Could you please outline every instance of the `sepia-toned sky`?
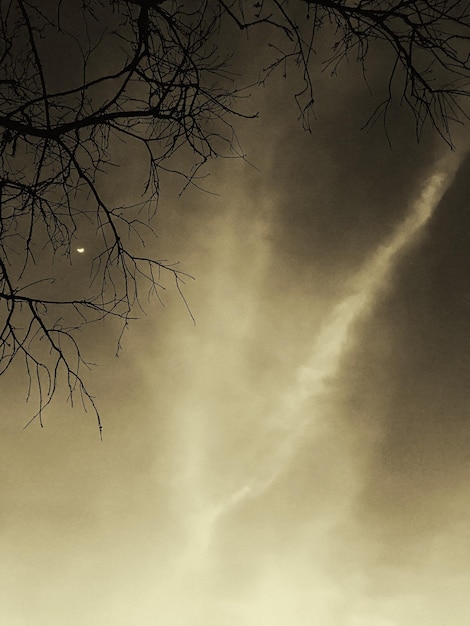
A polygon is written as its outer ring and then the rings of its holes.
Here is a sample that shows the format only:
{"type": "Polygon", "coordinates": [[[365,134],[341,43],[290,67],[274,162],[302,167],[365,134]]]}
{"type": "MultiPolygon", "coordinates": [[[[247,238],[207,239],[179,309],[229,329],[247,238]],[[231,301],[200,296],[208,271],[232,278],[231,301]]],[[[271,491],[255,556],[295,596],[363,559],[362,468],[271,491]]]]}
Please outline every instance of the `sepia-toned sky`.
{"type": "Polygon", "coordinates": [[[399,108],[390,119],[391,149],[381,127],[360,131],[374,105],[358,69],[349,65],[336,79],[319,74],[312,134],[303,132],[283,80],[276,80],[253,96],[261,118],[241,123],[238,134],[252,164],[231,160],[215,163],[206,184],[217,196],[193,189],[178,197],[176,188],[163,189],[157,222],[159,258],[178,259],[195,278],[184,291],[196,321],[194,325],[176,291],[168,290],[164,308],[153,303],[125,335],[121,357],[114,358],[114,328],[105,327],[89,344],[93,362],[92,386],[103,416],[104,440],[100,442],[94,417],[59,400],[46,413],[42,430],[36,422],[22,430],[35,408],[24,403],[24,386],[12,377],[0,382],[3,418],[1,423],[0,622],[8,626],[313,626],[464,626],[469,621],[470,501],[470,237],[468,132],[457,131],[455,153],[429,133],[417,145],[409,116],[399,108]]]}

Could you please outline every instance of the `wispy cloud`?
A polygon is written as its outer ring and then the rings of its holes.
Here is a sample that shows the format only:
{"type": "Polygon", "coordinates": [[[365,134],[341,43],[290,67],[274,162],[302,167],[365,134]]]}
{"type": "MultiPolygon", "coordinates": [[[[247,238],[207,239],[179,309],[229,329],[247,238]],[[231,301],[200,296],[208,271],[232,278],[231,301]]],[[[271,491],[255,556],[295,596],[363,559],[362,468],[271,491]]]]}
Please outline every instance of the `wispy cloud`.
{"type": "Polygon", "coordinates": [[[314,415],[305,416],[305,403],[322,397],[328,390],[328,383],[337,373],[354,333],[354,325],[370,311],[376,299],[393,281],[392,274],[402,255],[416,242],[452,181],[462,159],[462,155],[451,155],[438,162],[424,183],[406,218],[398,225],[387,240],[380,244],[351,282],[350,293],[335,306],[313,343],[310,357],[298,368],[294,383],[280,398],[277,412],[269,418],[273,428],[279,428],[283,434],[281,442],[263,466],[242,486],[214,508],[213,521],[247,499],[258,497],[267,492],[289,466],[308,429],[322,418],[321,410],[314,415]]]}

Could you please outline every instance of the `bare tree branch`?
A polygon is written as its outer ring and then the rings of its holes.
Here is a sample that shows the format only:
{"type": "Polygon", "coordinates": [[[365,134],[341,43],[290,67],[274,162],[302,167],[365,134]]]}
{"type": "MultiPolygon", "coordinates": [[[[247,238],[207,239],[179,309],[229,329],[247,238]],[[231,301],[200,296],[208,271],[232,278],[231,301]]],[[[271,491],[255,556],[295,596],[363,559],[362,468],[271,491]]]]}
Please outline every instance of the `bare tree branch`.
{"type": "Polygon", "coordinates": [[[29,397],[34,387],[40,400],[34,418],[39,420],[64,378],[71,401],[76,393],[95,414],[101,432],[100,414],[81,372],[91,365],[83,359],[78,334],[84,326],[110,316],[121,321],[124,330],[139,308],[142,289],[159,300],[168,276],[191,313],[181,287],[188,276],[174,263],[160,260],[148,252],[163,173],[178,173],[185,188],[200,185],[199,171],[216,157],[244,157],[236,138],[235,125],[238,118],[256,117],[256,112],[242,110],[253,81],[235,72],[237,37],[246,37],[270,54],[268,62],[260,68],[255,84],[264,84],[274,72],[289,73],[302,125],[310,130],[309,114],[316,96],[312,70],[317,66],[317,35],[321,30],[331,36],[330,52],[320,67],[332,73],[351,60],[361,63],[365,75],[369,58],[378,51],[390,65],[384,83],[385,97],[377,103],[366,125],[386,120],[392,102],[404,103],[414,116],[417,138],[429,124],[452,147],[451,126],[468,118],[470,4],[454,0],[83,0],[41,2],[37,0],[12,0],[0,4],[0,375],[22,358],[30,380],[29,397]],[[143,180],[131,182],[137,200],[117,206],[106,184],[123,145],[146,164],[143,180]],[[75,241],[84,236],[93,238],[95,253],[90,266],[91,284],[82,278],[63,292],[63,277],[73,265],[75,241]]]}

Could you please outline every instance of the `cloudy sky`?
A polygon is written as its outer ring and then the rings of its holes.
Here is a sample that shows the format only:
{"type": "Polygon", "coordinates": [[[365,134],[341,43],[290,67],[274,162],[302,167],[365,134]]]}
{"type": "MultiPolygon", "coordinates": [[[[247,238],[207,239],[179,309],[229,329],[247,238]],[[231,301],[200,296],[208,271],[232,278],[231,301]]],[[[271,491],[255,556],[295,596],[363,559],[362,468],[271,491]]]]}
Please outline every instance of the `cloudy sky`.
{"type": "Polygon", "coordinates": [[[458,132],[456,152],[429,135],[416,145],[411,119],[399,108],[390,119],[391,150],[380,126],[361,132],[374,101],[351,65],[337,79],[319,75],[312,134],[303,132],[281,79],[254,95],[261,118],[240,125],[239,136],[253,166],[231,160],[215,164],[207,184],[218,196],[192,190],[179,198],[172,187],[163,191],[158,219],[158,255],[178,260],[195,278],[184,291],[197,321],[194,325],[178,295],[169,290],[163,308],[155,304],[126,334],[122,355],[115,359],[112,328],[100,334],[92,387],[103,415],[104,441],[100,441],[93,416],[58,400],[45,416],[43,430],[36,422],[22,430],[32,411],[14,378],[2,380],[0,621],[11,626],[155,626],[312,626],[464,626],[470,613],[469,457],[470,289],[469,145],[465,132],[458,132]]]}

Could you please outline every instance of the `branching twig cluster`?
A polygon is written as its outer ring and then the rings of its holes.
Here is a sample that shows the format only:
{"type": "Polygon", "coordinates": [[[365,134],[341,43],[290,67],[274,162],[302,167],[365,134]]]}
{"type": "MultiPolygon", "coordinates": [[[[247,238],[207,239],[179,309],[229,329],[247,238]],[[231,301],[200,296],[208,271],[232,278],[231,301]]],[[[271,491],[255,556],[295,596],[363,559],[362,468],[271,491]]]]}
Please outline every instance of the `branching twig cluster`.
{"type": "Polygon", "coordinates": [[[237,100],[247,85],[237,83],[230,54],[236,52],[237,32],[263,43],[272,53],[271,59],[260,71],[257,83],[264,83],[274,71],[296,68],[299,84],[295,96],[304,126],[309,129],[309,113],[315,98],[311,71],[318,31],[326,27],[334,36],[325,69],[335,72],[341,63],[353,59],[365,65],[372,51],[385,44],[390,62],[386,95],[369,120],[386,119],[390,104],[397,98],[409,106],[415,117],[418,137],[427,122],[450,144],[450,122],[467,118],[462,99],[469,95],[469,3],[452,0],[84,0],[59,1],[9,0],[0,4],[0,375],[22,356],[31,382],[39,395],[38,419],[53,397],[62,371],[66,376],[70,397],[76,392],[100,416],[82,377],[83,361],[77,335],[82,325],[111,316],[121,319],[124,328],[133,315],[143,287],[159,298],[166,274],[174,278],[179,293],[185,276],[177,266],[146,253],[163,172],[176,172],[183,177],[183,186],[198,185],[200,167],[216,156],[240,155],[232,122],[242,114],[237,100]],[[65,273],[74,257],[74,246],[84,233],[95,242],[90,285],[82,281],[67,286],[67,293],[58,292],[56,277],[65,273]],[[118,203],[110,190],[110,173],[123,151],[142,165],[142,180],[128,182],[135,202],[118,203]]]}

